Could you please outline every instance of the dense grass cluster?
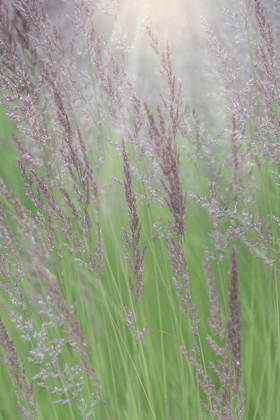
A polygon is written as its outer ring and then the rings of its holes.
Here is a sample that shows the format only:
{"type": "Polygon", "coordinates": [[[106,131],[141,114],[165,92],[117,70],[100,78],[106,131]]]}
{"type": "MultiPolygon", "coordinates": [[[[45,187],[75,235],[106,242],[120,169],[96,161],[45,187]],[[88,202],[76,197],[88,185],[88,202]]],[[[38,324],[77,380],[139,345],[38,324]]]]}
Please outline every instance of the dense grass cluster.
{"type": "Polygon", "coordinates": [[[120,3],[116,0],[68,0],[61,4],[64,19],[57,19],[48,2],[36,0],[0,0],[1,167],[0,172],[0,353],[1,365],[0,420],[34,419],[207,420],[276,420],[280,418],[280,330],[278,281],[280,276],[280,142],[279,5],[277,1],[246,0],[222,1],[219,13],[223,23],[217,32],[205,15],[200,22],[203,33],[201,68],[208,79],[207,92],[194,85],[190,99],[172,58],[172,43],[154,28],[151,16],[140,19],[137,36],[153,59],[153,67],[144,52],[134,49],[119,20],[120,3]],[[143,56],[141,76],[135,76],[127,58],[134,54],[143,56]],[[113,32],[100,31],[100,20],[116,20],[113,32]]]}

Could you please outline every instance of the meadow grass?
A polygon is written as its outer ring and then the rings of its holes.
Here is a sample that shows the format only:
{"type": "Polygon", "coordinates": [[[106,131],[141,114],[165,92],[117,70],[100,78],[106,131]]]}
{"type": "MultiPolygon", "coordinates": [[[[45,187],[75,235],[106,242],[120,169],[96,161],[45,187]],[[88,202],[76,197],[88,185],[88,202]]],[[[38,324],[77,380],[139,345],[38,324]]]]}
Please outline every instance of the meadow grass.
{"type": "MultiPolygon", "coordinates": [[[[70,22],[74,22],[69,43],[60,32],[61,28],[46,14],[39,2],[17,0],[11,6],[1,1],[1,81],[3,105],[0,110],[1,138],[0,154],[1,198],[0,219],[1,225],[0,390],[0,419],[84,419],[171,419],[277,420],[280,416],[279,379],[279,202],[279,117],[280,101],[278,65],[277,18],[259,1],[238,4],[243,31],[240,44],[234,39],[235,21],[228,29],[229,42],[222,45],[206,21],[202,22],[212,56],[210,63],[220,86],[215,99],[209,92],[209,109],[213,100],[221,113],[207,118],[204,101],[196,111],[186,102],[172,64],[172,51],[168,43],[146,25],[147,39],[158,60],[160,79],[158,97],[144,96],[133,85],[126,63],[127,37],[114,34],[111,44],[93,31],[96,9],[92,2],[69,2],[70,22]]],[[[100,1],[98,10],[117,19],[116,2],[100,1]]],[[[157,84],[151,74],[151,85],[157,84]]]]}

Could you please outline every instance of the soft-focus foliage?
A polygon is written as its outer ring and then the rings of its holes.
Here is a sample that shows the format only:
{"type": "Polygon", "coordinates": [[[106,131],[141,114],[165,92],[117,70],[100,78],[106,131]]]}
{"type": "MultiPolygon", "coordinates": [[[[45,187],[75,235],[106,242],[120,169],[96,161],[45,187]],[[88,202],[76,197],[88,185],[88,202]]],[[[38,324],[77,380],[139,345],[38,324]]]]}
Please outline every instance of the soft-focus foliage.
{"type": "Polygon", "coordinates": [[[178,0],[170,5],[158,1],[144,2],[105,0],[69,0],[61,2],[32,0],[0,0],[1,167],[0,172],[0,340],[1,380],[0,413],[1,419],[170,419],[269,420],[280,418],[279,381],[279,314],[280,146],[279,5],[277,1],[245,0],[210,2],[202,1],[192,7],[178,0]]]}

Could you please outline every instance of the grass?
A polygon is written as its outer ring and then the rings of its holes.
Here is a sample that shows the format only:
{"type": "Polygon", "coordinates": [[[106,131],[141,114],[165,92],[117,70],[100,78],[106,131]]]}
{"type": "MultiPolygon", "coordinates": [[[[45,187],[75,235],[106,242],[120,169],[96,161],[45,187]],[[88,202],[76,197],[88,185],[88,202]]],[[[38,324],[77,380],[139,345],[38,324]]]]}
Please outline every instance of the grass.
{"type": "MultiPolygon", "coordinates": [[[[0,108],[0,177],[27,211],[26,219],[17,212],[18,207],[2,188],[1,195],[6,217],[1,215],[2,236],[1,269],[6,270],[11,263],[10,284],[3,274],[1,282],[7,286],[11,294],[2,286],[0,316],[18,355],[20,377],[24,379],[24,366],[28,385],[36,375],[46,373],[34,380],[33,393],[38,413],[25,414],[18,404],[20,400],[25,408],[31,403],[22,390],[14,392],[19,388],[15,364],[8,365],[9,353],[4,349],[9,341],[1,336],[0,419],[52,419],[203,420],[214,419],[237,420],[236,407],[238,398],[231,398],[234,389],[227,385],[232,414],[211,415],[200,402],[200,398],[213,407],[212,393],[203,391],[195,377],[194,363],[189,363],[179,348],[184,346],[203,367],[218,391],[221,383],[211,368],[210,362],[218,363],[222,356],[211,348],[207,336],[211,333],[208,323],[210,311],[208,278],[203,265],[203,257],[207,248],[222,310],[222,319],[225,325],[231,317],[229,291],[231,286],[232,248],[236,251],[238,269],[239,299],[241,303],[242,375],[238,396],[245,387],[245,413],[242,418],[248,420],[271,420],[280,417],[279,347],[280,343],[279,306],[279,224],[274,216],[279,217],[279,186],[272,170],[276,171],[278,155],[275,146],[276,159],[270,148],[265,156],[252,141],[258,133],[259,105],[244,124],[245,136],[239,109],[234,115],[244,138],[241,146],[234,142],[231,121],[225,117],[226,129],[216,141],[208,141],[225,122],[213,115],[212,125],[207,120],[200,139],[205,149],[212,148],[214,159],[212,165],[206,152],[199,152],[197,159],[190,159],[189,154],[195,150],[198,133],[194,128],[191,136],[178,131],[175,136],[170,134],[172,151],[166,149],[165,135],[161,136],[161,151],[152,156],[145,152],[156,139],[147,129],[150,120],[138,111],[136,97],[123,81],[122,74],[107,53],[107,67],[112,69],[112,82],[120,86],[124,105],[115,108],[125,121],[125,129],[113,112],[107,115],[107,105],[114,106],[115,97],[111,97],[102,86],[101,71],[95,63],[89,79],[100,81],[94,87],[94,101],[84,92],[87,111],[91,110],[95,120],[87,128],[67,84],[72,79],[60,75],[66,96],[55,86],[56,64],[52,60],[54,75],[47,77],[41,61],[36,64],[45,78],[42,98],[46,95],[51,105],[46,112],[45,127],[54,143],[39,145],[24,133],[27,126],[35,131],[19,98],[13,97],[12,104],[18,99],[24,120],[22,133],[7,117],[4,108],[0,108]],[[181,273],[174,272],[168,238],[177,241],[187,262],[192,302],[197,303],[199,333],[195,335],[189,301],[186,306],[189,318],[180,309],[180,291],[172,281],[174,277],[182,284],[181,273]],[[125,260],[123,227],[130,233],[137,230],[129,221],[132,205],[117,179],[128,183],[120,148],[123,137],[132,170],[132,190],[139,199],[136,206],[141,226],[139,244],[127,248],[133,262],[132,271],[125,260]],[[176,169],[178,169],[180,186],[188,194],[184,213],[185,231],[181,238],[176,230],[176,205],[163,207],[150,197],[149,186],[136,172],[144,176],[153,175],[152,186],[159,189],[163,200],[180,193],[164,188],[160,181],[176,185],[176,169]],[[134,299],[129,286],[129,278],[138,283],[134,259],[136,247],[147,247],[144,262],[142,299],[134,299]],[[48,194],[36,181],[35,172],[52,192],[55,202],[70,222],[70,233],[64,234],[56,227],[63,227],[55,218],[48,194]],[[83,179],[92,180],[85,169],[86,165],[76,131],[79,126],[82,130],[88,161],[99,188],[99,204],[95,203],[94,188],[83,185],[83,179]],[[34,182],[29,191],[42,196],[43,205],[41,211],[37,202],[26,195],[23,186],[28,184],[28,177],[17,168],[16,157],[21,160],[34,182]],[[98,252],[97,227],[99,222],[105,262],[91,271],[88,254],[98,252]],[[33,321],[30,340],[22,340],[22,334],[13,314],[30,315],[33,321]],[[157,172],[163,160],[165,168],[177,144],[181,160],[166,174],[157,172]],[[27,311],[15,303],[18,291],[15,285],[16,269],[22,270],[21,286],[27,311]],[[21,143],[41,166],[36,170],[11,139],[13,135],[19,136],[21,143]],[[146,325],[149,329],[142,340],[134,340],[124,308],[131,310],[136,337],[146,325]],[[69,199],[83,216],[88,212],[92,227],[83,232],[82,218],[75,217],[69,199]],[[13,254],[5,241],[4,219],[14,235],[13,254]],[[39,272],[38,263],[42,264],[55,280],[55,286],[39,272]],[[48,235],[51,231],[49,217],[54,226],[53,246],[48,245],[48,235]],[[199,354],[191,353],[194,336],[201,350],[199,354]],[[41,363],[32,363],[32,350],[42,356],[41,363]],[[243,159],[251,163],[254,182],[250,184],[249,171],[243,159]],[[92,366],[101,389],[95,386],[89,371],[92,366]],[[135,128],[140,113],[145,123],[139,130],[135,128]],[[77,320],[83,337],[74,328],[71,316],[77,320]],[[70,140],[72,128],[75,152],[71,155],[70,140]],[[240,160],[237,170],[234,161],[235,146],[240,160]],[[70,196],[66,200],[60,189],[61,184],[70,196]],[[101,120],[99,132],[91,129],[96,126],[96,119],[101,120]],[[90,188],[90,205],[86,206],[88,189],[90,188]],[[56,359],[55,350],[61,345],[61,352],[56,359]],[[215,206],[226,213],[221,218],[215,206]],[[242,209],[234,214],[236,204],[242,209]],[[142,204],[140,197],[150,198],[142,204]],[[145,158],[136,159],[141,151],[145,158]],[[75,189],[82,195],[79,202],[75,189]],[[141,145],[142,138],[151,141],[141,145]],[[160,218],[160,229],[154,228],[160,218]],[[223,238],[227,240],[226,246],[221,246],[223,238]],[[81,253],[79,239],[85,249],[81,253]],[[244,235],[236,231],[245,228],[244,235]],[[153,166],[155,155],[158,167],[153,166]],[[90,411],[90,403],[97,405],[90,411]],[[45,250],[50,256],[41,255],[45,250]],[[69,116],[69,128],[65,115],[69,116]]],[[[168,55],[168,47],[163,47],[162,67],[168,77],[162,81],[172,93],[173,74],[168,55]]],[[[234,365],[234,354],[228,350],[229,358],[222,366],[222,371],[232,367],[235,384],[238,369],[234,365]]],[[[248,95],[250,101],[257,92],[261,102],[268,99],[256,83],[248,95]]],[[[26,63],[32,63],[30,49],[15,44],[26,63]]],[[[147,98],[157,122],[161,115],[153,98],[147,98]]],[[[167,130],[174,122],[167,115],[168,106],[163,121],[167,130]]],[[[262,142],[269,144],[273,131],[262,134],[262,142]]],[[[275,98],[274,109],[275,119],[279,113],[279,104],[275,98]]],[[[254,60],[253,47],[248,43],[250,53],[246,59],[254,60]]],[[[9,69],[1,46],[3,68],[9,69]]],[[[31,111],[39,119],[34,110],[43,109],[41,101],[31,111]]],[[[190,125],[196,123],[189,112],[186,116],[190,125]]],[[[241,75],[237,82],[243,88],[245,83],[241,75]]],[[[38,34],[41,47],[45,44],[38,34]]],[[[231,48],[234,42],[229,32],[231,48]]],[[[230,340],[227,334],[224,344],[230,340]]]]}
{"type": "MultiPolygon", "coordinates": [[[[122,253],[122,242],[121,226],[127,224],[122,200],[112,195],[107,207],[115,209],[102,216],[100,220],[106,255],[106,273],[99,282],[90,277],[77,267],[70,252],[56,266],[58,278],[64,273],[61,283],[67,302],[77,304],[77,317],[87,339],[92,345],[92,356],[98,377],[102,378],[102,397],[106,402],[107,410],[100,402],[93,418],[131,419],[150,418],[206,419],[210,417],[198,405],[199,393],[193,373],[178,350],[179,345],[189,341],[188,323],[178,310],[178,303],[172,283],[167,253],[163,244],[155,245],[151,240],[151,220],[156,221],[159,209],[142,207],[139,211],[143,226],[143,240],[148,246],[145,268],[143,297],[137,314],[141,325],[149,324],[149,333],[137,352],[124,322],[122,307],[129,298],[126,270],[122,253]],[[117,205],[122,210],[116,211],[117,205]]],[[[243,249],[238,258],[241,290],[243,338],[243,379],[246,390],[246,419],[276,419],[280,408],[276,398],[279,381],[279,368],[276,355],[279,347],[279,292],[270,272],[269,278],[266,266],[243,249]]],[[[209,315],[207,280],[201,264],[204,246],[209,245],[208,233],[210,229],[206,212],[193,202],[188,202],[186,213],[186,238],[185,247],[188,257],[193,296],[198,305],[201,331],[205,360],[213,360],[214,355],[205,339],[207,328],[205,321],[209,315]]],[[[70,406],[51,405],[52,396],[36,387],[35,392],[40,419],[55,418],[78,418],[77,412],[70,406]]],[[[1,403],[1,415],[3,419],[21,418],[16,409],[16,399],[12,389],[12,378],[2,364],[1,389],[5,389],[1,403]]],[[[18,186],[22,183],[17,170],[10,174],[10,165],[0,167],[2,179],[8,179],[10,190],[20,190],[18,196],[22,202],[26,201],[24,193],[18,186]]],[[[220,287],[227,306],[228,261],[214,267],[214,272],[220,287]]],[[[14,327],[10,325],[9,330],[21,357],[26,354],[29,347],[23,344],[14,327]]],[[[15,152],[13,148],[4,147],[3,162],[13,162],[15,152]]],[[[2,143],[12,144],[8,135],[13,129],[1,113],[7,135],[2,143]]],[[[64,357],[67,364],[73,363],[73,356],[70,351],[64,357]]],[[[122,167],[116,168],[111,176],[120,176],[122,167]]],[[[29,376],[37,370],[27,363],[29,376]]],[[[57,234],[56,241],[59,245],[62,241],[57,234]]],[[[108,171],[114,167],[108,162],[108,171]]],[[[266,205],[264,196],[262,203],[266,205]]]]}

